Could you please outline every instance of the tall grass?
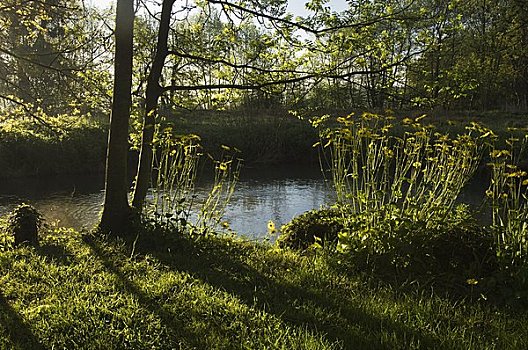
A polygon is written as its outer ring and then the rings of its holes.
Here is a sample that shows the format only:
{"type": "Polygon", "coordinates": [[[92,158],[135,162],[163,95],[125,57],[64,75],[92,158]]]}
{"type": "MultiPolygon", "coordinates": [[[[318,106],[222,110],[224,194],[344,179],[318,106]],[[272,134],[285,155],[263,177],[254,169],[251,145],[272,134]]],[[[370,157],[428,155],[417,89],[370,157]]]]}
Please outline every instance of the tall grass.
{"type": "Polygon", "coordinates": [[[507,139],[505,148],[496,147],[496,141],[490,144],[490,165],[492,173],[490,185],[486,193],[490,200],[492,209],[492,221],[496,238],[497,250],[498,257],[507,264],[519,265],[527,262],[528,252],[528,172],[519,167],[522,157],[526,155],[526,145],[528,141],[528,134],[519,138],[513,136],[507,139]]]}
{"type": "Polygon", "coordinates": [[[221,220],[223,216],[237,184],[242,164],[240,159],[236,157],[238,151],[227,146],[223,145],[220,160],[213,160],[215,167],[213,186],[208,195],[201,206],[198,218],[195,226],[200,232],[207,233],[215,233],[221,226],[226,227],[229,225],[221,220]]]}
{"type": "Polygon", "coordinates": [[[158,130],[153,149],[154,153],[152,169],[154,173],[153,190],[153,215],[158,222],[164,225],[171,225],[180,232],[187,226],[195,196],[194,189],[200,153],[199,138],[195,134],[181,137],[174,137],[171,128],[166,128],[161,131],[158,130]]]}
{"type": "MultiPolygon", "coordinates": [[[[432,126],[423,125],[420,118],[414,119],[406,118],[400,124],[398,133],[391,132],[395,125],[394,118],[365,113],[358,117],[351,115],[337,119],[337,128],[322,128],[322,141],[329,150],[329,161],[338,202],[341,206],[346,207],[348,212],[355,214],[368,212],[374,214],[381,210],[394,206],[411,215],[417,220],[428,222],[432,219],[444,216],[452,209],[460,192],[476,170],[482,157],[484,143],[471,135],[479,130],[474,127],[468,129],[466,133],[452,137],[435,131],[432,126]]],[[[319,128],[325,120],[316,120],[315,125],[319,128]]],[[[376,215],[372,215],[372,225],[377,224],[376,215]]]]}
{"type": "Polygon", "coordinates": [[[199,137],[195,135],[175,136],[171,127],[166,127],[157,131],[153,146],[154,153],[153,162],[153,181],[152,190],[153,196],[152,205],[146,215],[152,216],[155,222],[180,232],[188,230],[194,233],[204,234],[218,232],[222,225],[222,219],[227,205],[233,193],[239,177],[241,162],[236,156],[236,150],[223,145],[219,161],[210,156],[214,165],[214,179],[211,189],[205,198],[200,199],[195,192],[195,186],[197,178],[197,172],[202,155],[199,137]]]}

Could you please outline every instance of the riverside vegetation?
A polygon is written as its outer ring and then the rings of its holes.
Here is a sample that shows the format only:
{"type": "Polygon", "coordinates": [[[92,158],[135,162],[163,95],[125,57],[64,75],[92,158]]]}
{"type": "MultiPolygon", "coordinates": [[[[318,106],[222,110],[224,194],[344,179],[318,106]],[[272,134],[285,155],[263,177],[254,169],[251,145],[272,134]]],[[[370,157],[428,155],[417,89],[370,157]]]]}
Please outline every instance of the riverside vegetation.
{"type": "Polygon", "coordinates": [[[328,159],[338,200],[335,205],[302,215],[283,227],[277,244],[247,242],[231,233],[221,234],[222,203],[226,203],[236,181],[238,165],[229,147],[215,164],[217,179],[209,198],[200,209],[201,216],[193,221],[191,213],[193,180],[200,151],[195,137],[175,137],[170,129],[161,129],[156,140],[154,207],[143,214],[143,220],[120,239],[90,233],[82,233],[49,225],[41,230],[40,246],[15,246],[7,228],[0,231],[1,310],[0,348],[237,348],[318,349],[347,348],[386,349],[440,348],[451,349],[523,349],[527,347],[526,273],[526,172],[516,166],[523,152],[524,138],[512,138],[501,144],[492,131],[474,123],[463,133],[448,136],[414,118],[399,121],[366,113],[358,117],[352,115],[330,122],[328,117],[313,121],[322,133],[323,156],[328,159]],[[459,192],[482,162],[490,164],[492,175],[488,194],[493,222],[488,226],[479,225],[471,209],[455,202],[459,192]]]}
{"type": "Polygon", "coordinates": [[[107,131],[103,124],[75,115],[68,116],[64,115],[55,117],[47,116],[42,116],[43,124],[35,123],[33,119],[21,113],[0,115],[0,178],[9,178],[29,176],[40,176],[62,174],[103,173],[107,131]]]}
{"type": "MultiPolygon", "coordinates": [[[[105,153],[108,128],[108,121],[97,118],[83,118],[77,115],[52,117],[45,115],[40,116],[45,124],[35,123],[30,117],[21,114],[0,116],[0,178],[7,178],[31,176],[45,176],[61,174],[99,174],[104,172],[105,153]]],[[[248,166],[269,166],[276,163],[309,162],[317,163],[317,150],[311,146],[318,141],[317,131],[306,122],[281,110],[268,109],[252,111],[207,111],[177,114],[173,113],[163,117],[162,125],[171,127],[182,135],[193,134],[200,135],[200,142],[204,152],[214,154],[218,159],[221,155],[221,145],[226,144],[241,150],[240,156],[248,166]]],[[[509,136],[508,128],[521,127],[525,114],[481,113],[471,112],[472,118],[461,112],[453,113],[447,117],[432,113],[432,118],[437,128],[446,132],[463,131],[463,126],[472,119],[492,128],[503,140],[509,136]]],[[[138,123],[133,123],[130,139],[129,160],[133,169],[141,137],[140,132],[142,126],[138,123]]],[[[313,112],[307,110],[299,114],[307,119],[313,112]]],[[[402,111],[397,113],[399,119],[408,113],[402,111]]],[[[337,110],[331,115],[342,115],[337,110]]]]}
{"type": "Polygon", "coordinates": [[[525,155],[527,136],[525,130],[512,129],[512,136],[501,142],[493,131],[476,123],[467,126],[465,132],[452,135],[438,131],[431,125],[422,124],[423,117],[403,119],[400,123],[395,123],[394,118],[365,113],[358,118],[352,115],[337,119],[337,125],[325,126],[326,117],[315,120],[314,125],[320,128],[337,197],[337,202],[332,208],[307,213],[285,226],[278,244],[299,248],[320,248],[326,243],[345,256],[352,270],[367,271],[401,285],[414,284],[450,295],[461,295],[472,298],[518,304],[526,307],[528,300],[528,269],[527,260],[528,238],[527,208],[528,192],[528,173],[518,165],[525,155]],[[480,218],[490,209],[491,225],[485,226],[477,223],[476,213],[466,205],[457,202],[459,194],[481,164],[486,163],[491,169],[490,183],[486,193],[488,205],[481,208],[480,218]]]}
{"type": "MultiPolygon", "coordinates": [[[[8,178],[30,176],[45,176],[61,174],[98,174],[104,172],[105,153],[108,128],[108,122],[76,116],[41,117],[46,125],[35,123],[31,118],[20,115],[0,116],[0,178],[8,178]]],[[[219,159],[222,155],[222,145],[227,144],[240,150],[240,157],[244,158],[245,163],[252,166],[287,162],[317,162],[317,154],[311,146],[317,141],[317,132],[307,124],[283,111],[237,112],[205,112],[168,116],[163,118],[162,129],[169,127],[183,135],[192,134],[200,135],[200,143],[204,152],[210,153],[219,159]]],[[[133,124],[130,140],[129,160],[131,167],[136,160],[141,137],[140,133],[141,125],[133,124]]]]}

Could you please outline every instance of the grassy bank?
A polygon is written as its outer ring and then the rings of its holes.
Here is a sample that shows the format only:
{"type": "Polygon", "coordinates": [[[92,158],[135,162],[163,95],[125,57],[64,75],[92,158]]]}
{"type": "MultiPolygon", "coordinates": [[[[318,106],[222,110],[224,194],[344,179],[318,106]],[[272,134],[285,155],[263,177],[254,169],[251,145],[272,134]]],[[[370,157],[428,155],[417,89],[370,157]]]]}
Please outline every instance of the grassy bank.
{"type": "Polygon", "coordinates": [[[528,345],[528,315],[505,309],[442,298],[427,292],[407,292],[374,283],[360,275],[345,273],[331,254],[301,254],[267,245],[224,238],[205,238],[197,239],[151,232],[142,234],[136,244],[98,238],[63,229],[57,229],[46,232],[38,249],[24,247],[7,249],[3,232],[0,250],[0,349],[70,348],[83,349],[151,348],[156,349],[341,349],[526,349],[528,345]]]}
{"type": "MultiPolygon", "coordinates": [[[[304,120],[299,119],[283,109],[276,110],[246,111],[193,111],[167,117],[166,121],[171,125],[177,133],[185,134],[192,133],[199,135],[202,140],[202,144],[207,152],[214,153],[223,144],[233,146],[241,150],[241,156],[246,164],[259,163],[267,164],[285,162],[318,162],[318,151],[312,145],[318,141],[318,131],[313,128],[308,121],[314,117],[328,114],[334,116],[345,116],[351,113],[351,110],[341,111],[297,111],[304,120]]],[[[402,110],[390,112],[382,111],[382,114],[392,114],[398,119],[427,115],[424,123],[434,125],[438,131],[453,135],[465,132],[467,125],[471,122],[477,122],[494,130],[500,138],[507,139],[512,133],[511,128],[528,128],[528,121],[526,112],[519,113],[496,111],[436,111],[402,110]]],[[[352,111],[356,115],[360,115],[365,111],[352,111]]]]}
{"type": "MultiPolygon", "coordinates": [[[[302,121],[282,109],[258,111],[193,111],[167,117],[166,122],[173,127],[175,134],[186,134],[193,133],[199,135],[205,151],[213,154],[221,149],[221,144],[235,147],[241,151],[240,157],[249,165],[300,162],[317,162],[318,158],[317,150],[311,146],[318,140],[318,133],[306,120],[302,121]]],[[[89,121],[80,116],[52,119],[48,121],[55,129],[50,129],[29,118],[0,117],[0,178],[65,174],[103,173],[104,169],[107,135],[107,129],[105,125],[89,121]]],[[[477,121],[490,127],[501,136],[509,136],[508,127],[527,127],[526,114],[507,114],[496,112],[460,112],[423,112],[431,116],[426,121],[437,126],[439,130],[452,133],[462,132],[469,121],[477,121]]],[[[131,135],[131,142],[139,146],[140,140],[139,132],[141,128],[139,123],[131,135]]],[[[421,111],[396,111],[395,116],[402,117],[422,115],[421,111]]],[[[300,112],[306,119],[326,112],[300,112]]],[[[130,167],[135,169],[134,160],[137,156],[136,152],[130,152],[130,167]]],[[[329,114],[342,116],[347,115],[350,111],[334,111],[329,114]]]]}
{"type": "MultiPolygon", "coordinates": [[[[36,122],[30,118],[0,117],[0,178],[70,174],[102,173],[104,169],[107,137],[107,126],[85,120],[80,116],[50,121],[51,129],[36,122]]],[[[225,112],[203,111],[190,113],[177,117],[169,118],[168,122],[173,128],[175,134],[182,135],[192,133],[200,136],[202,145],[205,151],[212,154],[218,153],[222,145],[234,146],[241,151],[240,156],[248,164],[266,164],[286,162],[313,162],[317,160],[317,152],[312,146],[317,140],[317,132],[309,124],[289,115],[285,112],[255,114],[242,112],[225,112]]],[[[137,124],[131,136],[131,145],[139,146],[141,125],[137,124]]],[[[130,150],[130,166],[134,169],[138,152],[130,150]]]]}
{"type": "Polygon", "coordinates": [[[106,152],[106,140],[107,136],[106,129],[100,125],[83,120],[79,117],[74,117],[58,120],[50,120],[50,128],[37,123],[31,119],[20,119],[4,118],[0,116],[0,178],[8,178],[30,176],[42,176],[64,174],[94,174],[103,172],[106,152]]]}
{"type": "Polygon", "coordinates": [[[214,154],[223,144],[235,147],[241,151],[240,157],[248,164],[265,164],[287,162],[317,162],[317,150],[312,147],[318,139],[317,131],[306,121],[302,121],[283,110],[270,110],[257,112],[245,111],[211,111],[191,112],[168,118],[167,122],[173,126],[175,131],[182,134],[194,133],[201,137],[201,143],[206,151],[214,154]]]}

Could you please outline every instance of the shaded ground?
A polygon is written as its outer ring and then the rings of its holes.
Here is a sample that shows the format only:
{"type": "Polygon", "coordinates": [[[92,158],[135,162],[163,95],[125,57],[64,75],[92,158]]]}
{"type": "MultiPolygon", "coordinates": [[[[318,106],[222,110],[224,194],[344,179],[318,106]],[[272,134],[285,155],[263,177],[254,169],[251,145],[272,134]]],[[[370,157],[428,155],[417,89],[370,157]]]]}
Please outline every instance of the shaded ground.
{"type": "Polygon", "coordinates": [[[116,349],[120,348],[247,349],[411,349],[426,348],[449,349],[524,349],[528,347],[528,316],[461,301],[456,302],[422,293],[402,293],[387,287],[374,286],[359,276],[349,276],[332,267],[321,254],[302,255],[265,245],[257,245],[233,239],[203,238],[199,240],[155,233],[143,233],[138,240],[128,243],[100,238],[62,229],[46,235],[40,249],[27,248],[7,249],[0,244],[0,348],[30,349],[45,348],[116,349]]]}

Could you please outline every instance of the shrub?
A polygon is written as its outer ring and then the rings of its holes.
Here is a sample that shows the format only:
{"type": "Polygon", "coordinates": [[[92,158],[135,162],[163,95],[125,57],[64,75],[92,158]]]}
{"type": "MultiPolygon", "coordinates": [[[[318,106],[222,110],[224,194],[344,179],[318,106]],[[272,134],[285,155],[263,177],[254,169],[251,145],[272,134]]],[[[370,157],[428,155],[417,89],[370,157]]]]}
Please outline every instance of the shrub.
{"type": "Polygon", "coordinates": [[[335,207],[317,210],[312,210],[304,213],[296,217],[289,223],[281,227],[281,233],[277,242],[280,247],[289,247],[295,249],[306,249],[313,244],[320,240],[324,243],[337,243],[338,234],[343,228],[342,213],[335,207]]]}
{"type": "Polygon", "coordinates": [[[17,246],[21,244],[27,243],[33,246],[38,246],[38,231],[42,226],[44,221],[42,215],[32,206],[28,204],[22,204],[18,206],[9,214],[7,222],[7,231],[14,236],[14,245],[17,246]]]}
{"type": "Polygon", "coordinates": [[[492,232],[479,225],[466,205],[459,205],[447,217],[438,217],[427,221],[417,219],[412,211],[406,212],[394,206],[389,206],[374,212],[344,216],[348,209],[334,207],[326,209],[309,211],[297,217],[282,227],[278,242],[279,246],[297,249],[306,249],[316,243],[335,244],[340,254],[340,261],[344,262],[353,271],[367,272],[384,280],[402,283],[413,281],[426,286],[434,285],[446,290],[460,294],[468,290],[481,289],[489,285],[488,282],[498,271],[495,242],[492,232]],[[375,226],[370,225],[373,215],[377,216],[375,226]]]}
{"type": "Polygon", "coordinates": [[[436,276],[435,278],[446,276],[454,282],[464,282],[469,279],[477,279],[491,274],[496,268],[495,252],[493,234],[477,224],[467,207],[461,205],[445,218],[436,218],[434,223],[415,220],[406,213],[394,208],[382,213],[383,217],[376,228],[357,225],[340,234],[340,251],[353,250],[351,257],[359,267],[367,268],[377,273],[387,273],[404,279],[436,276]]]}

